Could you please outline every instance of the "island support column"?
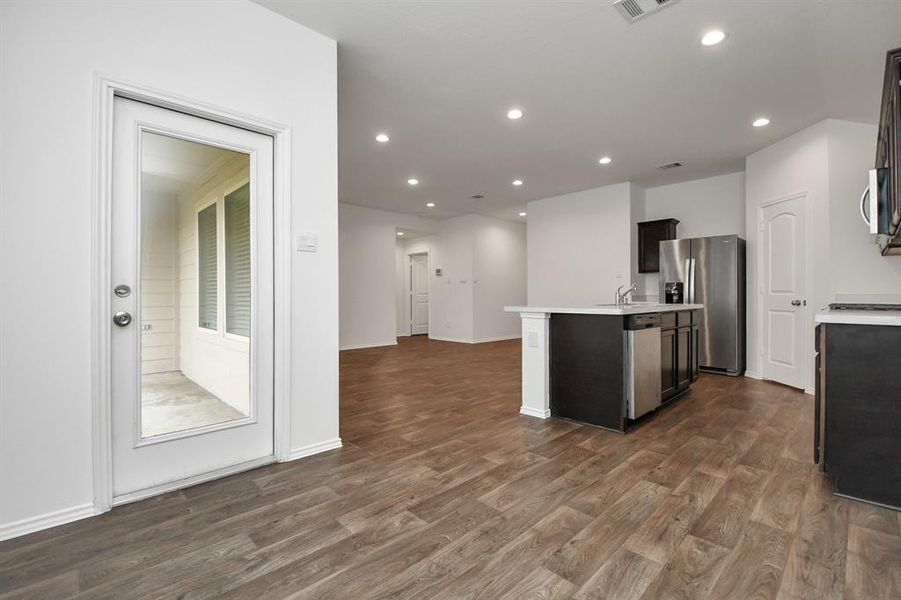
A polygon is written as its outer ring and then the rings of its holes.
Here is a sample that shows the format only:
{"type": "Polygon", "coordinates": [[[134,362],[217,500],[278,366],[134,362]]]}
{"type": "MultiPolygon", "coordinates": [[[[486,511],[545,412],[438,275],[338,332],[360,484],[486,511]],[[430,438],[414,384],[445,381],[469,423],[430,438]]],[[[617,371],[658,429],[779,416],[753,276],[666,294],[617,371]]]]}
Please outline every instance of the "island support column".
{"type": "Polygon", "coordinates": [[[545,419],[550,416],[549,395],[549,325],[550,313],[532,313],[522,312],[521,316],[522,328],[522,403],[520,414],[545,419]]]}

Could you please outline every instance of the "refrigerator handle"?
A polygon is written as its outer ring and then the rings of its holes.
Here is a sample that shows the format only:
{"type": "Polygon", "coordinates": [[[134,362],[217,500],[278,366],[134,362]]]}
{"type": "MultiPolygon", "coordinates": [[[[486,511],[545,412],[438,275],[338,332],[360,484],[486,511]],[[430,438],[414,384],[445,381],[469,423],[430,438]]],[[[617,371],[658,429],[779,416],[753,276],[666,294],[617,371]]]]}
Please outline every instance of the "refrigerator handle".
{"type": "Polygon", "coordinates": [[[695,292],[695,275],[696,259],[689,259],[689,269],[688,274],[689,280],[688,287],[689,291],[687,295],[688,295],[688,303],[694,303],[696,295],[695,292]]]}

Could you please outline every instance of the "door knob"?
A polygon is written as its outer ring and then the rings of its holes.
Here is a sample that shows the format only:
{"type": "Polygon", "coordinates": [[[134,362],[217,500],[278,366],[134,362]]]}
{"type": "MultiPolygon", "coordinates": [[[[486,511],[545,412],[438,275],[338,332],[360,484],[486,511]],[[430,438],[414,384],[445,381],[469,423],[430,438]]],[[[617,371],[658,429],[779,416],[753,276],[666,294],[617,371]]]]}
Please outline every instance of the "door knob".
{"type": "Polygon", "coordinates": [[[114,324],[120,327],[124,327],[130,324],[132,320],[132,317],[129,313],[120,311],[113,315],[113,320],[114,324]]]}
{"type": "Polygon", "coordinates": [[[801,301],[799,300],[794,300],[790,302],[792,306],[801,306],[801,301]]]}

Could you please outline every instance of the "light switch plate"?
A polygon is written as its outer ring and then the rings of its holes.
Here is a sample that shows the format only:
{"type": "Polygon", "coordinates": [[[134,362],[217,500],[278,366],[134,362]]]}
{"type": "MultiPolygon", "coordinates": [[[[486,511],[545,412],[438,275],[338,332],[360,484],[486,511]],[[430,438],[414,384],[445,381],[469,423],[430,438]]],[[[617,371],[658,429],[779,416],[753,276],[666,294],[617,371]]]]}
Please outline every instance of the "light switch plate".
{"type": "Polygon", "coordinates": [[[297,251],[306,252],[316,252],[318,248],[318,235],[316,232],[304,231],[297,234],[297,245],[296,247],[297,251]]]}

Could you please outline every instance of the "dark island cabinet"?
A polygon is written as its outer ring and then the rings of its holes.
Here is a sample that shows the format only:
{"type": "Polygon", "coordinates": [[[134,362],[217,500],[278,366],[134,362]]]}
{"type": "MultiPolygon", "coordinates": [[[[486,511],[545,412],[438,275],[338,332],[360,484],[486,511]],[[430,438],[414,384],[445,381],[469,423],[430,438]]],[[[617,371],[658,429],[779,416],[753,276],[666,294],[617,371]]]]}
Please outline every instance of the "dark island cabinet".
{"type": "Polygon", "coordinates": [[[840,495],[883,505],[901,510],[901,370],[897,365],[897,349],[901,347],[901,327],[893,326],[825,323],[817,326],[815,367],[817,376],[813,459],[835,478],[835,492],[840,495]]]}
{"type": "Polygon", "coordinates": [[[672,218],[638,223],[638,273],[654,273],[659,272],[659,243],[662,241],[676,239],[678,220],[672,218]]]}
{"type": "Polygon", "coordinates": [[[676,329],[665,329],[661,331],[661,364],[662,368],[661,389],[662,400],[672,397],[677,391],[676,359],[677,355],[676,329]]]}
{"type": "Polygon", "coordinates": [[[682,311],[684,312],[664,313],[661,318],[661,367],[662,371],[661,400],[665,401],[687,390],[692,382],[698,379],[698,335],[699,311],[682,311]]]}

